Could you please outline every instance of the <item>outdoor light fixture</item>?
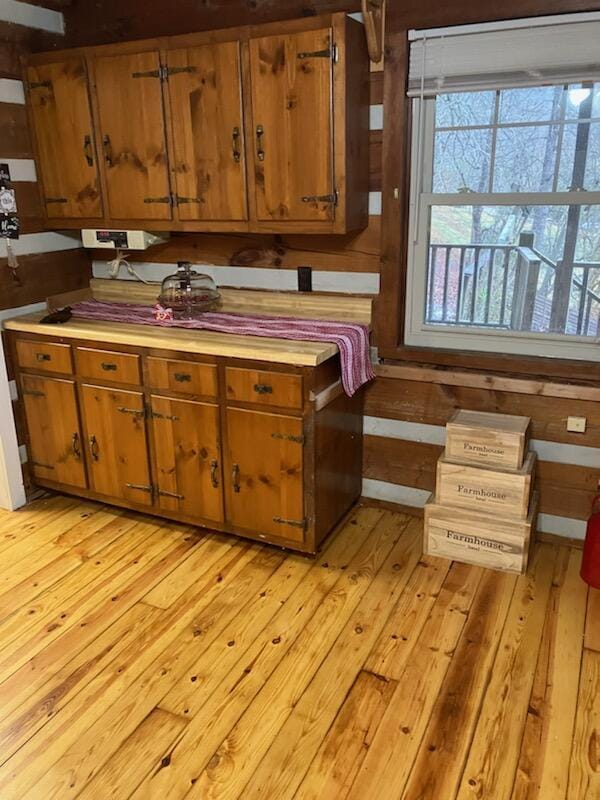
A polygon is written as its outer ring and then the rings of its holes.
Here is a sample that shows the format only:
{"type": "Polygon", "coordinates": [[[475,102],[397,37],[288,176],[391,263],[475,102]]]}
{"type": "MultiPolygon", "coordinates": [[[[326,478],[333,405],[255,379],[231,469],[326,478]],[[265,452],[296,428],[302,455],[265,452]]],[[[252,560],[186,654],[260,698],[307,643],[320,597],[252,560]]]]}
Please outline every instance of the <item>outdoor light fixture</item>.
{"type": "Polygon", "coordinates": [[[579,87],[577,88],[569,89],[568,94],[570,103],[573,105],[578,106],[585,100],[590,96],[592,90],[588,87],[579,87]]]}

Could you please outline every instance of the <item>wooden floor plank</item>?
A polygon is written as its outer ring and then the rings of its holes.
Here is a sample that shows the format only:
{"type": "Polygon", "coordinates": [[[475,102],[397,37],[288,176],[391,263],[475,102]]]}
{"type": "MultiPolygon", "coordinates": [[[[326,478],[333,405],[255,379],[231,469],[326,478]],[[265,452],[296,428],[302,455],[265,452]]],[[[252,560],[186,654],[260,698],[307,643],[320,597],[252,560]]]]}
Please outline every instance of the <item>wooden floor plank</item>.
{"type": "Polygon", "coordinates": [[[0,797],[4,800],[62,800],[72,797],[144,800],[318,800],[600,800],[599,704],[600,591],[588,589],[579,578],[580,551],[556,544],[538,546],[527,576],[519,577],[421,556],[421,523],[383,509],[358,507],[344,520],[316,560],[92,502],[47,495],[16,514],[0,512],[0,797]]]}
{"type": "Polygon", "coordinates": [[[452,562],[430,556],[422,556],[410,579],[409,583],[397,602],[372,652],[366,660],[365,669],[376,674],[390,678],[397,679],[401,676],[423,626],[428,618],[435,603],[452,562]]]}
{"type": "Polygon", "coordinates": [[[490,679],[504,624],[516,584],[516,575],[488,572],[483,578],[443,683],[419,749],[407,784],[402,795],[403,800],[418,797],[422,800],[436,800],[455,797],[466,761],[486,689],[490,679]]]}
{"type": "Polygon", "coordinates": [[[101,798],[128,798],[138,785],[140,772],[144,772],[155,762],[168,758],[168,753],[175,740],[180,736],[187,724],[187,720],[155,707],[111,758],[85,787],[78,797],[82,800],[97,800],[101,798]]]}
{"type": "Polygon", "coordinates": [[[593,588],[589,588],[584,639],[584,646],[589,649],[600,652],[600,589],[593,588]]]}
{"type": "MultiPolygon", "coordinates": [[[[291,556],[266,585],[260,595],[226,627],[221,635],[160,702],[161,707],[173,713],[195,717],[222,686],[224,676],[237,666],[244,669],[249,661],[254,662],[255,654],[249,649],[281,638],[281,631],[285,630],[285,640],[290,641],[291,626],[298,628],[298,619],[309,618],[311,609],[316,609],[319,603],[363,543],[380,514],[361,510],[347,526],[328,542],[317,563],[298,556],[291,556]],[[299,574],[303,575],[301,586],[295,585],[299,574]],[[219,673],[214,670],[214,663],[219,663],[219,673]]],[[[282,658],[286,646],[286,641],[278,641],[277,650],[282,658]]]]}
{"type": "Polygon", "coordinates": [[[358,676],[347,697],[342,704],[334,722],[294,796],[294,800],[324,800],[328,798],[342,800],[346,797],[373,739],[375,733],[398,682],[362,670],[358,676]]]}
{"type": "Polygon", "coordinates": [[[406,519],[392,516],[375,526],[366,544],[366,551],[359,551],[358,562],[349,573],[344,573],[296,642],[271,675],[265,685],[221,744],[206,767],[198,776],[189,793],[190,800],[207,797],[234,798],[242,796],[249,779],[296,705],[339,635],[349,621],[360,601],[369,588],[375,576],[402,535],[407,525],[406,519]]]}
{"type": "Polygon", "coordinates": [[[519,579],[508,614],[502,638],[457,797],[463,800],[493,796],[495,800],[507,800],[511,797],[533,682],[536,662],[540,646],[556,556],[556,548],[543,544],[538,546],[529,574],[519,579]]]}
{"type": "MultiPolygon", "coordinates": [[[[169,764],[155,770],[139,787],[134,796],[138,799],[183,797],[220,745],[271,678],[288,675],[288,685],[293,688],[296,682],[289,677],[298,670],[301,677],[310,670],[315,654],[314,640],[322,624],[331,627],[336,621],[329,618],[338,604],[343,607],[346,592],[355,587],[369,562],[373,546],[369,541],[371,532],[383,516],[377,509],[361,509],[319,557],[307,579],[282,607],[280,612],[258,637],[253,645],[222,680],[213,693],[202,692],[204,702],[196,700],[196,712],[182,739],[172,751],[169,764]],[[303,666],[296,664],[292,652],[304,655],[303,666]],[[345,553],[339,551],[340,542],[345,553]]],[[[365,574],[360,583],[365,584],[365,574]]]]}
{"type": "Polygon", "coordinates": [[[420,558],[418,543],[421,539],[421,521],[414,518],[402,533],[360,602],[302,696],[295,704],[292,711],[260,763],[240,794],[246,800],[258,800],[267,796],[272,800],[291,800],[299,786],[336,716],[337,712],[347,696],[382,629],[397,597],[401,595],[420,558]],[[272,763],[280,765],[276,774],[272,769],[272,763]]]}
{"type": "Polygon", "coordinates": [[[583,658],[573,747],[567,800],[597,800],[600,796],[600,652],[586,650],[583,654],[583,658]]]}
{"type": "Polygon", "coordinates": [[[452,564],[430,616],[422,630],[362,765],[347,797],[358,800],[367,796],[399,798],[407,781],[413,761],[423,736],[438,693],[483,576],[483,571],[460,564],[452,564]]]}
{"type": "Polygon", "coordinates": [[[578,694],[578,678],[580,670],[587,595],[587,585],[580,579],[581,551],[561,547],[547,611],[545,626],[521,749],[521,754],[512,795],[513,800],[564,800],[566,796],[578,694]]]}
{"type": "Polygon", "coordinates": [[[112,756],[123,742],[159,702],[172,680],[177,679],[197,656],[198,651],[207,647],[222,626],[248,602],[283,559],[284,555],[277,551],[255,547],[247,551],[256,555],[248,562],[243,581],[239,575],[226,589],[222,589],[213,603],[204,610],[204,615],[199,615],[197,606],[187,625],[179,635],[173,622],[151,649],[136,659],[131,669],[125,667],[111,686],[111,692],[127,693],[118,703],[107,706],[105,698],[100,698],[93,709],[87,708],[88,724],[75,741],[71,741],[56,761],[47,760],[49,767],[36,785],[22,796],[31,800],[43,793],[45,798],[56,800],[76,796],[95,774],[112,756]],[[201,635],[197,635],[197,625],[200,625],[201,635]]]}

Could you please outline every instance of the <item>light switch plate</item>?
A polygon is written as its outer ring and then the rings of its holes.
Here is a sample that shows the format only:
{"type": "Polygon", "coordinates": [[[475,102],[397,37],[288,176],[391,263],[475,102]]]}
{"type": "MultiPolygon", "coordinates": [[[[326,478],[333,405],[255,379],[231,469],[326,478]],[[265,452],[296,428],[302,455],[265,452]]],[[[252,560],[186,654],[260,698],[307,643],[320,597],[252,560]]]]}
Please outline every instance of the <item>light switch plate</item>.
{"type": "Polygon", "coordinates": [[[569,432],[584,433],[586,429],[587,420],[585,417],[581,417],[569,416],[567,419],[567,431],[569,432]]]}

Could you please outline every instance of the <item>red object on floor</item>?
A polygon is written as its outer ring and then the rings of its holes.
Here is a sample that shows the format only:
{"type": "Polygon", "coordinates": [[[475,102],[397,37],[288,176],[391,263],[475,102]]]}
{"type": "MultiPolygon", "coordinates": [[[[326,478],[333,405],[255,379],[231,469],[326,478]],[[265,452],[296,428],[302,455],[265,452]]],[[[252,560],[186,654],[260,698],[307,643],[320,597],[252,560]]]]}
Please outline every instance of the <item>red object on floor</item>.
{"type": "Polygon", "coordinates": [[[588,521],[581,570],[580,574],[583,580],[589,585],[600,590],[600,495],[597,495],[592,502],[592,513],[588,521]]]}

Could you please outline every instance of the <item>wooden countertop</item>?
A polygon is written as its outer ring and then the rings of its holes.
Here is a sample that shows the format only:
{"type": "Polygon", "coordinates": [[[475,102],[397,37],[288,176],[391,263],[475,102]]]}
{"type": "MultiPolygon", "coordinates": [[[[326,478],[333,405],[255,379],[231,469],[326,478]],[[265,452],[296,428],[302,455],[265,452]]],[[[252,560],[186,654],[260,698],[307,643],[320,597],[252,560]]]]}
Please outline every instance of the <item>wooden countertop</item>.
{"type": "Polygon", "coordinates": [[[53,338],[76,339],[100,343],[132,345],[199,354],[247,359],[298,366],[316,366],[338,353],[338,346],[332,343],[266,338],[252,336],[173,328],[168,329],[130,324],[74,319],[65,324],[40,326],[39,322],[45,313],[36,313],[5,320],[3,324],[6,329],[23,333],[45,335],[53,338]]]}

